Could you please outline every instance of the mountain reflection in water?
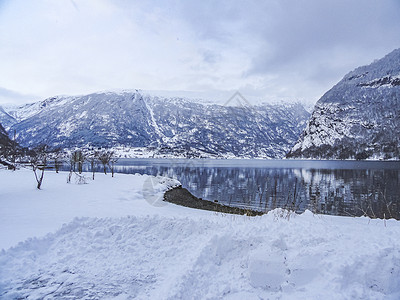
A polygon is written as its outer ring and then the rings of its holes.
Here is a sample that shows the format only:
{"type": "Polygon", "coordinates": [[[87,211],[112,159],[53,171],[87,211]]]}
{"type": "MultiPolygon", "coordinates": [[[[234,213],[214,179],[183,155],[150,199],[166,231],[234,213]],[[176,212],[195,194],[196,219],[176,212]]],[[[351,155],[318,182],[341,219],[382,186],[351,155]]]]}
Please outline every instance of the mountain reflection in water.
{"type": "Polygon", "coordinates": [[[346,216],[358,216],[367,215],[372,217],[400,219],[400,162],[368,162],[346,161],[303,161],[281,160],[217,160],[157,159],[124,159],[119,161],[116,167],[116,172],[127,173],[135,173],[165,176],[178,179],[191,193],[198,197],[209,200],[217,200],[221,203],[229,205],[266,211],[279,207],[291,209],[297,212],[302,212],[307,209],[317,213],[346,216]]]}

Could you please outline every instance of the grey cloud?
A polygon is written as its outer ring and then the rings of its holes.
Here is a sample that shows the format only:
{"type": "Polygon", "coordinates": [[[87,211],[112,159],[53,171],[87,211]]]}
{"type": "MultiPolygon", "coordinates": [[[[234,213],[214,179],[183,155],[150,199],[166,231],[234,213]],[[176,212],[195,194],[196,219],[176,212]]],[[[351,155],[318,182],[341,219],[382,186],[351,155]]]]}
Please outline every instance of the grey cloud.
{"type": "Polygon", "coordinates": [[[203,62],[210,64],[214,64],[221,60],[221,55],[215,52],[216,51],[209,50],[205,50],[202,52],[203,62]]]}
{"type": "Polygon", "coordinates": [[[21,103],[32,102],[38,99],[37,98],[36,96],[30,95],[22,94],[15,91],[0,87],[0,104],[21,103]]]}
{"type": "Polygon", "coordinates": [[[312,0],[232,1],[186,1],[179,7],[182,17],[197,34],[199,38],[206,40],[212,39],[229,47],[243,47],[244,51],[251,45],[256,51],[249,53],[251,64],[245,76],[272,74],[286,77],[294,73],[315,84],[330,84],[358,65],[367,63],[384,55],[400,45],[400,2],[396,0],[379,1],[375,0],[330,0],[326,1],[312,0]],[[242,45],[238,44],[238,39],[242,45]]]}
{"type": "Polygon", "coordinates": [[[258,73],[274,71],[287,67],[292,67],[304,61],[308,63],[314,59],[323,57],[333,59],[333,52],[342,51],[359,49],[361,57],[382,50],[383,45],[385,49],[382,55],[400,45],[400,33],[399,3],[395,1],[386,1],[386,5],[382,5],[381,1],[370,0],[360,1],[291,1],[285,0],[280,2],[280,6],[273,11],[269,11],[268,17],[272,18],[271,25],[260,29],[260,39],[264,38],[265,44],[269,51],[267,52],[260,50],[258,54],[254,59],[252,72],[258,73]],[[392,13],[397,10],[397,14],[392,13]]]}
{"type": "MultiPolygon", "coordinates": [[[[4,46],[0,52],[0,58],[7,62],[10,75],[0,77],[4,86],[15,88],[18,82],[25,82],[20,91],[50,95],[54,93],[83,93],[87,90],[115,88],[144,87],[148,89],[187,89],[208,90],[245,89],[250,93],[264,97],[305,98],[314,100],[351,69],[381,57],[400,45],[400,0],[390,0],[206,0],[202,1],[160,0],[137,1],[115,0],[91,1],[71,0],[50,5],[46,2],[29,6],[23,1],[0,1],[0,8],[3,2],[9,4],[9,9],[0,10],[0,14],[8,12],[8,23],[1,18],[9,34],[3,34],[1,41],[4,46]],[[16,56],[25,44],[33,50],[16,56]],[[17,29],[21,20],[30,25],[23,30],[17,29]],[[57,26],[49,26],[55,19],[60,20],[57,26]],[[93,25],[81,30],[86,23],[93,25]],[[40,70],[45,66],[46,72],[40,70]]],[[[4,92],[0,89],[0,100],[5,99],[4,92]]]]}

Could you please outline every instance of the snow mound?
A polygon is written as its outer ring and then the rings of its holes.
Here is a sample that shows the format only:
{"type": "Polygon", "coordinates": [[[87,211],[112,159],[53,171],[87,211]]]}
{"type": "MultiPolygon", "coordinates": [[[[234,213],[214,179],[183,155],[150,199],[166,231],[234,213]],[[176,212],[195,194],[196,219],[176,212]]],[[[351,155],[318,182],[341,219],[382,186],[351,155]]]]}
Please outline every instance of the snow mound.
{"type": "Polygon", "coordinates": [[[146,180],[144,181],[142,191],[144,199],[150,204],[154,206],[165,206],[168,204],[163,201],[164,193],[169,190],[175,187],[181,186],[181,184],[178,180],[160,176],[147,176],[146,180]]]}
{"type": "Polygon", "coordinates": [[[32,239],[0,253],[0,299],[74,298],[95,299],[103,298],[126,299],[327,299],[398,299],[400,295],[400,242],[392,237],[399,236],[400,230],[397,222],[389,222],[385,228],[382,221],[368,223],[365,218],[351,219],[346,222],[340,222],[343,218],[299,216],[289,221],[279,218],[273,212],[261,217],[252,218],[209,213],[207,218],[151,216],[112,218],[79,218],[64,226],[60,230],[41,239],[32,239]]]}

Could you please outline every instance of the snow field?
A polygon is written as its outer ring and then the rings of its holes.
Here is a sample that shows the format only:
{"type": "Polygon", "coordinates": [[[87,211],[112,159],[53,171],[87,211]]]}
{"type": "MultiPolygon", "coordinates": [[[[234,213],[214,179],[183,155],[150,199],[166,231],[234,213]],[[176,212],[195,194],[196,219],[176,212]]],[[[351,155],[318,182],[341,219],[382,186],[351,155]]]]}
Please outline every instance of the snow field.
{"type": "MultiPolygon", "coordinates": [[[[20,210],[31,201],[30,209],[14,213],[14,218],[6,218],[7,213],[0,211],[0,225],[8,227],[9,233],[1,232],[1,244],[14,246],[0,252],[0,299],[26,298],[31,299],[277,299],[400,299],[400,226],[398,221],[324,216],[316,216],[309,212],[297,216],[291,215],[290,219],[280,217],[283,213],[277,209],[261,217],[237,216],[189,209],[171,204],[159,207],[150,205],[141,191],[149,176],[132,175],[100,176],[86,185],[65,184],[65,174],[46,174],[43,191],[35,191],[33,174],[24,171],[10,172],[0,171],[0,182],[10,181],[8,185],[0,187],[1,205],[9,212],[20,210]],[[42,224],[36,227],[33,222],[30,236],[40,236],[18,244],[5,240],[13,236],[13,228],[27,229],[30,221],[42,224]],[[32,175],[32,188],[24,185],[28,180],[32,175]],[[60,222],[67,223],[57,230],[60,222]],[[21,187],[14,191],[13,184],[21,187]],[[43,237],[45,229],[50,233],[43,237]],[[18,220],[24,216],[26,221],[18,220]]],[[[177,183],[162,178],[152,179],[154,192],[158,193],[177,183]]],[[[27,238],[17,232],[21,240],[27,238]]]]}
{"type": "Polygon", "coordinates": [[[142,215],[164,213],[170,211],[168,207],[163,211],[155,209],[147,201],[143,201],[143,185],[152,178],[150,187],[151,201],[162,199],[164,191],[169,187],[180,183],[171,179],[163,179],[164,184],[158,184],[157,178],[150,176],[115,174],[115,179],[100,173],[96,173],[94,182],[89,172],[85,174],[87,184],[76,184],[77,178],[73,176],[71,184],[66,184],[68,172],[61,172],[57,174],[53,172],[45,172],[42,190],[37,190],[33,172],[29,170],[21,170],[14,172],[0,169],[0,229],[0,248],[6,249],[30,237],[42,236],[58,229],[65,223],[72,221],[76,217],[118,217],[130,215],[142,215]]]}

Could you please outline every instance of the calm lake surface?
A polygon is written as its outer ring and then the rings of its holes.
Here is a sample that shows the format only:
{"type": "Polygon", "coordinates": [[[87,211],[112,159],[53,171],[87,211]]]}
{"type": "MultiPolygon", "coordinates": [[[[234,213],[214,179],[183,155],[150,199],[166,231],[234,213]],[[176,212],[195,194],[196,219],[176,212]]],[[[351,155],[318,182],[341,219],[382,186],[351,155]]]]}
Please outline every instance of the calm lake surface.
{"type": "Polygon", "coordinates": [[[400,162],[330,161],[270,160],[222,160],[200,159],[121,159],[115,167],[116,172],[127,173],[135,173],[165,176],[178,179],[191,193],[198,197],[209,200],[216,200],[224,204],[263,211],[267,211],[277,207],[293,209],[299,213],[307,209],[317,213],[346,216],[357,216],[368,215],[372,217],[400,219],[400,162]]]}

